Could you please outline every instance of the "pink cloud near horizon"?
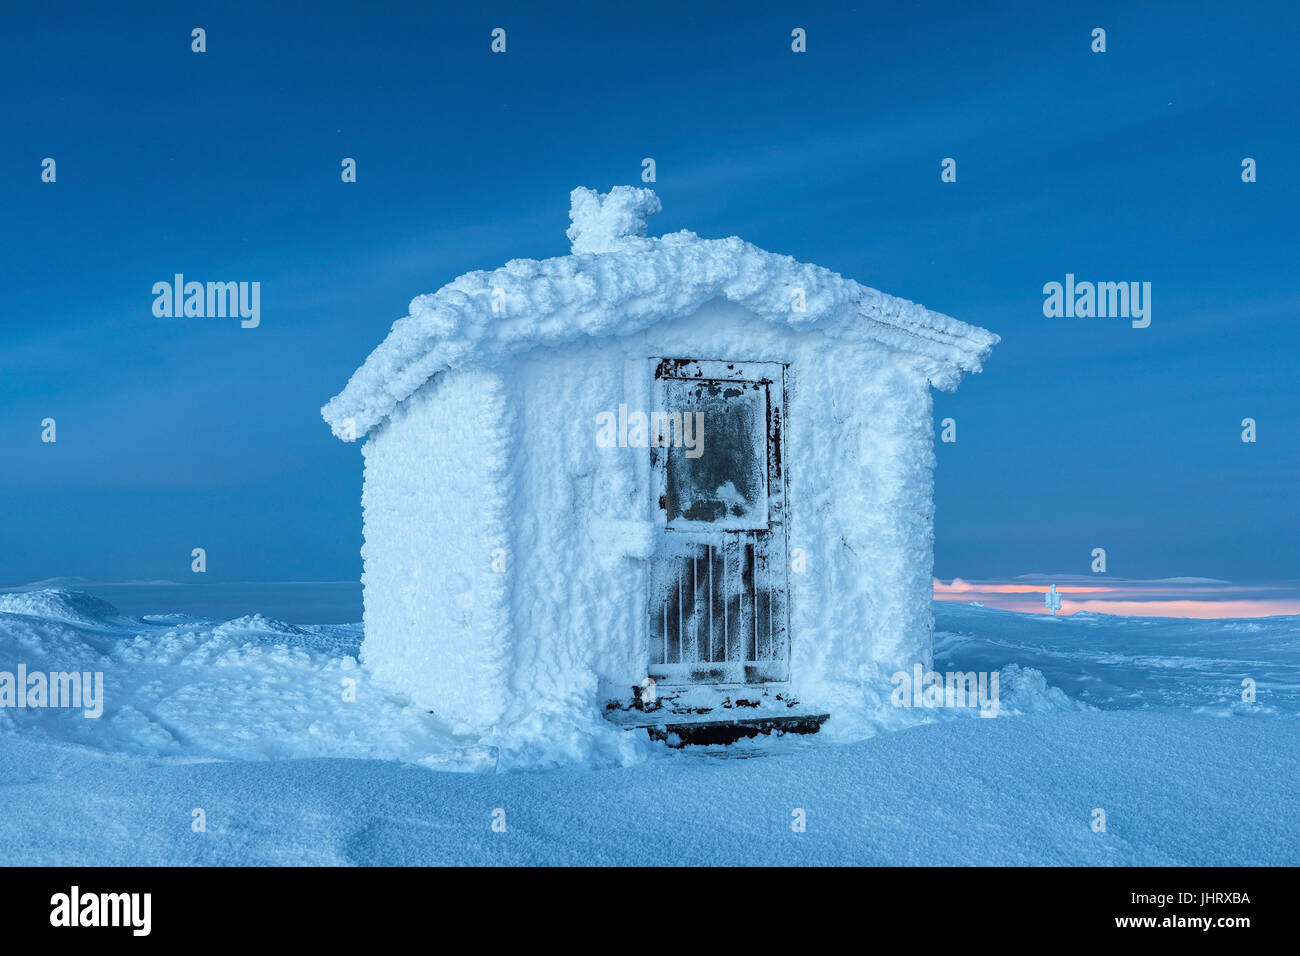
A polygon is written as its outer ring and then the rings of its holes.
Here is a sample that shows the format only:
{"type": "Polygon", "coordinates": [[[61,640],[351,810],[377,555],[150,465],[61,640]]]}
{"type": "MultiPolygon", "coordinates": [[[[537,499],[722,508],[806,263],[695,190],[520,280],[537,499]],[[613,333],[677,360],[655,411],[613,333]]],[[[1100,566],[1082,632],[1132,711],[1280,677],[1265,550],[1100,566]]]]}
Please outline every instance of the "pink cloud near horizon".
{"type": "MultiPolygon", "coordinates": [[[[1134,580],[1117,581],[1113,584],[1069,584],[1076,576],[1063,575],[1056,587],[1061,603],[1059,614],[1067,616],[1080,611],[1142,617],[1166,617],[1202,619],[1267,617],[1300,614],[1300,588],[1271,586],[1247,587],[1220,581],[1184,579],[1146,581],[1134,580]]],[[[1043,581],[975,582],[955,578],[947,585],[936,577],[933,582],[935,600],[956,603],[978,602],[984,606],[1023,613],[1048,614],[1043,597],[1053,582],[1045,575],[1043,581]]]]}

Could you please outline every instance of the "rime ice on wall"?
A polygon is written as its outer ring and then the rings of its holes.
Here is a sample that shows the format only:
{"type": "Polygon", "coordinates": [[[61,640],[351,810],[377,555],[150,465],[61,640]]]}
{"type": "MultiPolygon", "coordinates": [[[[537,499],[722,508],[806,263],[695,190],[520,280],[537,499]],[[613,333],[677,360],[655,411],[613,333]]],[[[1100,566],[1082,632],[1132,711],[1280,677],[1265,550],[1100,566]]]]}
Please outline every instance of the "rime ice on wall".
{"type": "Polygon", "coordinates": [[[493,273],[470,273],[431,296],[422,296],[323,412],[338,433],[350,418],[365,444],[365,662],[381,677],[470,734],[500,742],[515,762],[537,765],[590,758],[597,749],[626,759],[630,737],[602,722],[597,709],[606,688],[626,689],[646,676],[649,571],[656,540],[647,448],[601,447],[595,439],[597,415],[619,407],[650,408],[653,357],[699,357],[787,363],[786,442],[789,546],[806,554],[806,571],[789,574],[791,690],[806,703],[833,712],[829,732],[850,732],[888,700],[888,674],[930,660],[933,460],[930,386],[954,387],[964,371],[978,370],[998,337],[736,239],[709,241],[684,233],[659,239],[641,238],[659,202],[648,190],[623,188],[606,197],[576,189],[571,233],[576,255],[540,262],[518,260],[493,273]],[[494,288],[506,293],[506,313],[489,310],[494,288]],[[798,287],[806,293],[807,312],[791,309],[798,287]],[[495,550],[505,550],[506,571],[492,570],[495,550]]]}
{"type": "Polygon", "coordinates": [[[361,658],[378,678],[406,692],[416,703],[432,708],[461,731],[477,731],[493,725],[504,712],[512,642],[508,616],[510,515],[508,465],[513,437],[510,408],[500,376],[478,370],[446,374],[394,411],[392,418],[365,443],[363,582],[365,637],[361,658]],[[495,566],[493,559],[496,549],[507,551],[495,566]]]}
{"type": "Polygon", "coordinates": [[[624,402],[635,409],[650,401],[652,370],[644,355],[729,354],[790,363],[786,425],[791,546],[807,553],[807,571],[790,574],[791,681],[796,695],[811,705],[833,706],[847,724],[848,708],[870,709],[863,687],[876,680],[888,696],[888,674],[929,658],[932,545],[932,444],[929,385],[914,369],[873,347],[759,327],[744,310],[719,303],[702,312],[623,340],[593,342],[574,349],[535,353],[511,372],[521,413],[517,478],[515,621],[527,637],[519,637],[514,687],[527,696],[554,688],[581,698],[599,681],[624,689],[646,676],[648,589],[654,504],[646,493],[648,457],[643,449],[598,447],[594,439],[596,414],[624,402]],[[545,448],[528,436],[546,434],[545,448]]]}

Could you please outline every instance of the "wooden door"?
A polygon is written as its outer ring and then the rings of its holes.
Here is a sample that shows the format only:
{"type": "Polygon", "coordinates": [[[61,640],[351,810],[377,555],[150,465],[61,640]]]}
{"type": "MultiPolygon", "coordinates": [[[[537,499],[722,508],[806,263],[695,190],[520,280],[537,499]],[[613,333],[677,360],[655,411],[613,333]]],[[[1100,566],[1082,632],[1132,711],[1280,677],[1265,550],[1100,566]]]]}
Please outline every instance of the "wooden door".
{"type": "Polygon", "coordinates": [[[658,541],[651,577],[649,674],[661,683],[762,683],[789,680],[786,502],[783,459],[784,366],[778,363],[664,359],[655,362],[650,438],[658,541]]]}

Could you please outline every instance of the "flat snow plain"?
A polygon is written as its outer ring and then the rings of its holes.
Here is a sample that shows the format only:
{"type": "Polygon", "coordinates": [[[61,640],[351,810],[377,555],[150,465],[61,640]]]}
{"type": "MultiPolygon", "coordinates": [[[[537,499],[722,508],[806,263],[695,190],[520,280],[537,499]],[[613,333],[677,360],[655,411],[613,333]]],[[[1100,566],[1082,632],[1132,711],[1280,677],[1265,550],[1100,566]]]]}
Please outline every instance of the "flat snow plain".
{"type": "MultiPolygon", "coordinates": [[[[162,613],[142,614],[140,593],[86,586],[0,594],[0,671],[102,670],[106,703],[99,720],[68,710],[0,708],[0,864],[130,865],[453,864],[1300,864],[1300,618],[1203,621],[1077,615],[1063,620],[936,602],[935,669],[1000,672],[1001,715],[983,720],[966,711],[916,710],[851,743],[825,737],[780,739],[715,750],[640,747],[632,764],[576,750],[571,765],[538,772],[445,772],[484,769],[483,750],[456,738],[432,716],[373,685],[358,662],[359,624],[289,624],[252,614],[221,622],[181,610],[184,590],[152,589],[162,613]],[[1257,682],[1257,702],[1240,699],[1245,677],[1257,682]],[[343,704],[340,688],[355,680],[357,701],[343,704]],[[1105,833],[1090,827],[1096,809],[1106,811],[1105,833]],[[206,817],[206,832],[191,829],[198,807],[206,817]],[[804,833],[791,827],[796,809],[807,818],[804,833]],[[491,828],[496,810],[504,810],[505,832],[491,828]]],[[[307,585],[274,607],[314,606],[307,585]]],[[[323,585],[319,605],[346,606],[323,585]]]]}

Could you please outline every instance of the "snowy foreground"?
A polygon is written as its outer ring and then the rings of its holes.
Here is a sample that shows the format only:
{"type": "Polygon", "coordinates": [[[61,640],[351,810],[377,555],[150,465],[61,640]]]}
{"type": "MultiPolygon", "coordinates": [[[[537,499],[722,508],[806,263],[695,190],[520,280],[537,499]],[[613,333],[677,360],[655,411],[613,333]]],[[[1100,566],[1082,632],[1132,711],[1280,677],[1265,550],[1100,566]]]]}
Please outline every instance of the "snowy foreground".
{"type": "MultiPolygon", "coordinates": [[[[1058,619],[936,603],[936,669],[1000,672],[1001,716],[981,720],[969,711],[919,710],[851,734],[767,741],[741,748],[674,751],[637,742],[615,751],[569,748],[570,766],[538,772],[492,772],[492,751],[456,739],[430,715],[375,686],[357,661],[360,625],[290,625],[254,616],[221,623],[177,613],[130,618],[97,598],[73,590],[0,594],[0,671],[102,671],[105,707],[97,720],[71,709],[0,709],[0,863],[9,864],[691,864],[1298,864],[1300,855],[1300,618],[1197,622],[1081,615],[1058,619]],[[1242,679],[1256,681],[1258,701],[1241,701],[1242,679]],[[1106,810],[1106,832],[1089,827],[1096,808],[1106,810]],[[795,809],[806,814],[806,832],[792,830],[795,809]],[[193,832],[194,810],[202,809],[207,832],[193,832]],[[356,701],[343,702],[342,689],[355,680],[356,701]],[[492,829],[497,808],[504,811],[505,832],[492,829]]],[[[498,768],[525,765],[524,755],[501,755],[498,768]]]]}

